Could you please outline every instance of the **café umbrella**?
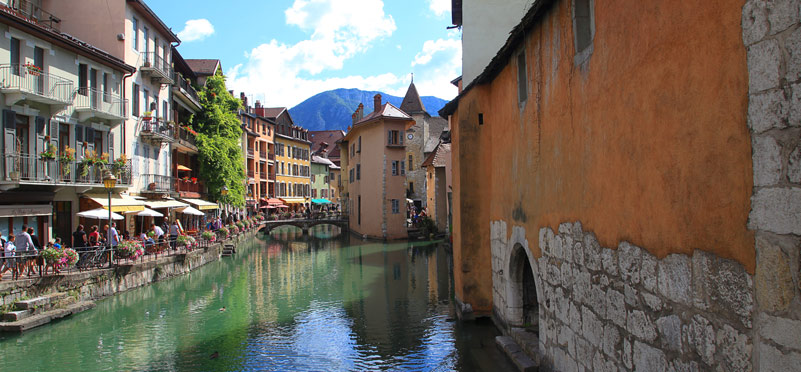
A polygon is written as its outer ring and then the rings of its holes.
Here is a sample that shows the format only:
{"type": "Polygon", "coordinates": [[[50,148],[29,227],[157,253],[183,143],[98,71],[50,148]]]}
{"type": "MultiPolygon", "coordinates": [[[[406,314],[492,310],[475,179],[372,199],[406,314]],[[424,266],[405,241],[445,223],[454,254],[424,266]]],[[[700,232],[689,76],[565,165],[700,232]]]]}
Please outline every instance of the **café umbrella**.
{"type": "MultiPolygon", "coordinates": [[[[98,208],[90,210],[79,212],[76,215],[80,217],[87,218],[102,220],[108,220],[109,214],[109,210],[102,208],[98,208]]],[[[124,217],[116,213],[111,212],[112,220],[123,220],[124,217]]]]}

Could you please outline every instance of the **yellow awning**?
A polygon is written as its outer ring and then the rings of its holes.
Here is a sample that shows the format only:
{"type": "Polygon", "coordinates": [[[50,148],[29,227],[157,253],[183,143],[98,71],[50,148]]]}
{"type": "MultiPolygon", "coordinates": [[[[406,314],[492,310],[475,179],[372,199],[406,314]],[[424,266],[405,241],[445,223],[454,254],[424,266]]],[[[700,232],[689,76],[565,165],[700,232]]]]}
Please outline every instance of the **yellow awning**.
{"type": "Polygon", "coordinates": [[[216,203],[212,203],[201,199],[182,198],[181,200],[187,203],[189,203],[193,205],[199,210],[213,210],[218,208],[218,205],[216,203]]]}
{"type": "Polygon", "coordinates": [[[179,171],[191,171],[191,169],[183,165],[178,164],[177,169],[179,171]]]}
{"type": "Polygon", "coordinates": [[[279,198],[286,204],[298,204],[305,203],[308,201],[304,198],[279,198]]]}
{"type": "MultiPolygon", "coordinates": [[[[141,201],[125,195],[115,194],[117,195],[112,195],[111,202],[111,212],[134,212],[143,211],[145,208],[145,204],[141,201]]],[[[86,195],[87,198],[100,205],[103,209],[108,209],[108,196],[98,195],[86,195]]]]}

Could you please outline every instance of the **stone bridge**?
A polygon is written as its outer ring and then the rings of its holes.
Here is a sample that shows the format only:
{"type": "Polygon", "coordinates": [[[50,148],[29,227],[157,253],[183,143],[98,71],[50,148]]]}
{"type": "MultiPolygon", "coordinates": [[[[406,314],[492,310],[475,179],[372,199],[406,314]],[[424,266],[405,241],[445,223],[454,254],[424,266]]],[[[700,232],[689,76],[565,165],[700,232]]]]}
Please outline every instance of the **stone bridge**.
{"type": "Polygon", "coordinates": [[[263,224],[263,230],[268,233],[274,228],[282,226],[294,226],[300,228],[304,234],[307,234],[310,228],[319,225],[332,225],[340,227],[344,230],[348,230],[348,219],[345,215],[341,217],[331,217],[311,219],[290,219],[286,220],[264,221],[263,224]]]}

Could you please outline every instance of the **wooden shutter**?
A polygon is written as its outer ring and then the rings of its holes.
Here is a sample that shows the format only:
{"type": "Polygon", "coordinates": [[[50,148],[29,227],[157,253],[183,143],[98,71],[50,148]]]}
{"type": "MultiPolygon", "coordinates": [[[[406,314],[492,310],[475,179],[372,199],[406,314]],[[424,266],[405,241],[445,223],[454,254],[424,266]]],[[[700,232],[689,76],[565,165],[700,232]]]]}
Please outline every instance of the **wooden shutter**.
{"type": "Polygon", "coordinates": [[[406,131],[401,130],[399,133],[399,144],[402,145],[404,144],[404,132],[406,131]]]}
{"type": "Polygon", "coordinates": [[[389,145],[393,144],[392,143],[392,131],[390,130],[388,130],[387,143],[389,145]]]}
{"type": "Polygon", "coordinates": [[[95,134],[93,128],[88,128],[87,126],[85,134],[85,141],[87,144],[87,150],[90,154],[94,151],[98,151],[99,156],[102,149],[95,149],[94,146],[94,138],[95,134]]]}
{"type": "Polygon", "coordinates": [[[6,180],[10,180],[11,172],[16,172],[15,161],[15,156],[11,156],[16,154],[16,113],[12,110],[3,110],[3,143],[5,155],[4,168],[4,177],[6,180]]]}
{"type": "Polygon", "coordinates": [[[75,153],[76,160],[80,160],[84,158],[85,154],[85,149],[83,145],[84,139],[84,127],[80,125],[75,125],[74,130],[75,143],[75,147],[76,155],[75,153]]]}
{"type": "Polygon", "coordinates": [[[50,143],[54,145],[56,149],[60,149],[59,144],[59,139],[60,135],[59,128],[59,122],[55,120],[50,120],[49,131],[50,129],[50,136],[51,138],[50,143]]]}
{"type": "Polygon", "coordinates": [[[45,167],[43,162],[37,160],[39,154],[47,149],[47,144],[45,140],[46,132],[48,128],[47,123],[47,119],[38,115],[35,119],[35,149],[33,155],[27,159],[32,163],[36,173],[36,179],[39,180],[44,179],[45,175],[45,167]]]}
{"type": "Polygon", "coordinates": [[[108,160],[112,161],[115,159],[114,148],[114,134],[111,130],[108,133],[108,151],[110,159],[108,160]]]}

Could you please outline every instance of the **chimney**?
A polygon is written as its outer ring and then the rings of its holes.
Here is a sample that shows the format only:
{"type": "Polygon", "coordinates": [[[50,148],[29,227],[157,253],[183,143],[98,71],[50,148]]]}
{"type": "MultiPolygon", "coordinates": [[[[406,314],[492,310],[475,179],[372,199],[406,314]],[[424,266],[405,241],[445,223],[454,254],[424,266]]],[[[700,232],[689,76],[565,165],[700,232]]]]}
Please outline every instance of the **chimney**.
{"type": "Polygon", "coordinates": [[[378,112],[380,110],[381,104],[381,98],[382,98],[381,94],[376,94],[374,97],[374,112],[378,112]]]}
{"type": "Polygon", "coordinates": [[[255,104],[255,108],[261,108],[261,104],[259,100],[256,100],[255,104]]]}
{"type": "Polygon", "coordinates": [[[364,105],[361,103],[360,103],[357,110],[357,121],[363,119],[364,115],[364,105]]]}
{"type": "Polygon", "coordinates": [[[357,107],[357,109],[352,115],[352,124],[356,125],[355,124],[357,120],[358,110],[358,108],[357,107]]]}
{"type": "Polygon", "coordinates": [[[248,108],[247,99],[247,98],[244,92],[241,92],[240,95],[240,100],[242,101],[242,105],[247,109],[245,110],[249,112],[248,108]]]}

